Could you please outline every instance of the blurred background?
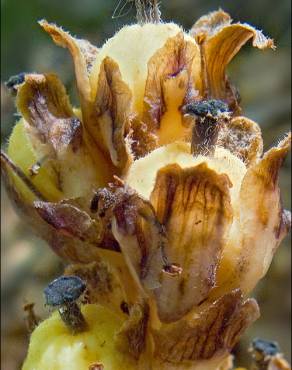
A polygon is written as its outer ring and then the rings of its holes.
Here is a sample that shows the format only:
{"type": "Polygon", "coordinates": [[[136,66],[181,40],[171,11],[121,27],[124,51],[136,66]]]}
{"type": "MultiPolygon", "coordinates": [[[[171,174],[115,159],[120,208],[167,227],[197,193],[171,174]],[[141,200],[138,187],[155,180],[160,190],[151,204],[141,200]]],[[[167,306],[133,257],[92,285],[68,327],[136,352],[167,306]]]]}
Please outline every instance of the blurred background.
{"type": "MultiPolygon", "coordinates": [[[[4,148],[15,121],[14,102],[3,84],[12,75],[22,72],[55,72],[59,74],[71,95],[73,103],[77,103],[73,70],[68,52],[54,45],[49,37],[38,27],[37,20],[45,18],[62,26],[73,34],[89,40],[98,47],[125,23],[135,22],[135,13],[124,0],[119,4],[119,0],[1,0],[1,144],[4,148]],[[126,7],[119,16],[122,4],[126,7]],[[115,9],[117,18],[111,19],[115,9]]],[[[221,8],[230,13],[235,21],[247,22],[261,29],[275,40],[278,50],[260,52],[249,45],[244,47],[241,52],[231,64],[228,71],[232,81],[236,84],[240,92],[245,115],[259,123],[262,129],[266,149],[276,142],[281,135],[289,130],[291,115],[291,53],[291,4],[290,0],[196,0],[161,0],[162,18],[166,21],[172,20],[180,24],[186,29],[190,28],[196,19],[207,12],[221,8]]],[[[48,282],[62,272],[62,263],[43,242],[33,237],[11,207],[2,187],[1,198],[2,221],[1,226],[1,336],[2,344],[1,369],[6,370],[15,370],[20,368],[27,349],[28,339],[22,306],[26,302],[35,302],[36,313],[42,317],[47,315],[43,300],[42,290],[48,282]]],[[[251,339],[255,337],[278,341],[287,358],[291,361],[291,258],[290,239],[286,238],[278,252],[266,277],[259,285],[255,293],[263,315],[248,332],[235,350],[236,355],[241,366],[248,364],[249,360],[246,350],[251,339]]],[[[286,161],[281,173],[281,189],[285,208],[291,209],[290,185],[291,181],[291,156],[286,161]]]]}

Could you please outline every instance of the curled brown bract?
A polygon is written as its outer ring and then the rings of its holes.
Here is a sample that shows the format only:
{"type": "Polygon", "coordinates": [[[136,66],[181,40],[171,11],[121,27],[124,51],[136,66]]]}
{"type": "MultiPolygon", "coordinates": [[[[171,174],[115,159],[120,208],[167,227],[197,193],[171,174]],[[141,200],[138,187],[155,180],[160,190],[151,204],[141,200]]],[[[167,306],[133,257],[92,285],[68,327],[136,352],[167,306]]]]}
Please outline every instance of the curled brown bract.
{"type": "Polygon", "coordinates": [[[199,19],[191,29],[190,33],[196,40],[201,47],[202,69],[201,74],[202,82],[201,89],[204,95],[213,98],[225,100],[229,103],[230,108],[236,113],[240,112],[238,98],[236,92],[227,79],[225,71],[227,66],[233,58],[247,41],[251,39],[253,46],[261,49],[270,48],[274,49],[275,47],[272,39],[265,37],[262,32],[247,24],[236,23],[231,25],[232,20],[229,15],[221,10],[211,13],[199,19]]]}

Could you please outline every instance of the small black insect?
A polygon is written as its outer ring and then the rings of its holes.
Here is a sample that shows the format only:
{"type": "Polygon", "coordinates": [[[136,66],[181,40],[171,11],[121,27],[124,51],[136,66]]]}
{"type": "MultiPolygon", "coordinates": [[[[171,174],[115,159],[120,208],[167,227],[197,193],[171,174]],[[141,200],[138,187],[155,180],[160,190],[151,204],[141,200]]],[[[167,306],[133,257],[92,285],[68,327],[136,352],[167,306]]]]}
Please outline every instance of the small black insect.
{"type": "Polygon", "coordinates": [[[193,102],[186,104],[183,108],[183,112],[184,114],[188,114],[195,115],[199,117],[206,117],[213,118],[214,120],[224,113],[230,112],[229,111],[228,105],[224,102],[220,100],[210,99],[211,100],[206,100],[193,102]]]}
{"type": "Polygon", "coordinates": [[[223,122],[229,119],[230,115],[230,112],[227,104],[221,100],[209,99],[211,100],[195,101],[187,104],[181,109],[184,115],[193,119],[192,142],[191,150],[194,155],[209,155],[213,154],[217,140],[220,127],[223,122]]]}
{"type": "Polygon", "coordinates": [[[46,304],[53,307],[58,307],[59,313],[63,321],[71,332],[74,334],[81,332],[87,329],[87,324],[78,305],[76,301],[86,289],[86,285],[84,281],[77,276],[63,276],[56,279],[47,286],[44,291],[45,296],[46,300],[46,304]]]}
{"type": "Polygon", "coordinates": [[[46,300],[46,304],[52,306],[56,306],[71,302],[76,301],[84,291],[86,287],[86,285],[82,279],[77,276],[63,276],[58,278],[53,281],[45,288],[44,292],[46,300]]]}
{"type": "Polygon", "coordinates": [[[280,351],[279,347],[277,343],[272,341],[268,341],[261,339],[257,338],[252,341],[252,351],[256,352],[264,356],[274,356],[280,352],[280,351]]]}
{"type": "Polygon", "coordinates": [[[17,86],[21,84],[25,81],[25,73],[23,72],[17,75],[11,76],[5,84],[8,89],[14,94],[17,92],[17,86]]]}

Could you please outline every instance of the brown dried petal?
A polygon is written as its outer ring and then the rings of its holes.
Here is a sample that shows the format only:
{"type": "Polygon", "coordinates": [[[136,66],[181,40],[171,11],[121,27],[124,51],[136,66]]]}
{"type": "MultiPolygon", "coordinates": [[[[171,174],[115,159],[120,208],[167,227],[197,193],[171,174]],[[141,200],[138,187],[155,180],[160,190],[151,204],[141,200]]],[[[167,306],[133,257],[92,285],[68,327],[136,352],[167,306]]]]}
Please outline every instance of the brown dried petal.
{"type": "Polygon", "coordinates": [[[49,23],[45,20],[41,20],[39,23],[44,30],[50,35],[56,44],[64,48],[68,48],[72,56],[74,62],[75,72],[79,93],[84,105],[90,100],[91,94],[89,80],[88,76],[90,72],[92,64],[95,60],[98,53],[98,49],[94,46],[90,44],[87,40],[78,39],[71,36],[70,34],[54,24],[49,23]]]}
{"type": "Polygon", "coordinates": [[[232,220],[232,212],[229,193],[230,181],[226,175],[219,175],[204,163],[195,167],[183,169],[175,164],[164,167],[158,172],[154,189],[151,195],[151,202],[155,208],[158,219],[165,228],[168,241],[165,251],[167,257],[170,262],[178,264],[182,269],[182,273],[175,278],[165,273],[161,279],[161,287],[155,291],[158,304],[159,317],[164,321],[172,321],[178,319],[206,298],[215,283],[216,270],[223,246],[225,235],[232,220]]]}
{"type": "Polygon", "coordinates": [[[291,134],[289,134],[275,147],[269,150],[259,162],[249,168],[242,182],[240,193],[240,220],[235,220],[228,244],[235,244],[226,248],[219,271],[218,290],[217,294],[221,294],[232,287],[240,287],[244,293],[250,292],[261,278],[265,275],[275,252],[281,241],[287,233],[290,226],[287,212],[283,211],[281,204],[279,187],[278,183],[279,179],[279,171],[291,145],[291,134]],[[241,240],[237,237],[241,236],[241,240]]]}
{"type": "MultiPolygon", "coordinates": [[[[151,58],[148,62],[148,73],[145,88],[143,114],[133,122],[133,150],[136,156],[140,157],[157,147],[160,140],[158,131],[161,126],[161,121],[164,114],[171,108],[173,112],[178,115],[178,119],[173,119],[174,122],[178,121],[177,127],[162,126],[163,133],[160,136],[167,135],[167,131],[178,131],[178,138],[184,135],[184,128],[181,121],[179,109],[184,99],[193,86],[193,72],[192,68],[199,57],[199,50],[196,44],[190,41],[185,39],[183,33],[179,32],[176,36],[169,38],[163,47],[158,50],[151,58]],[[169,99],[170,92],[179,92],[179,99],[169,99]],[[172,100],[176,100],[174,105],[172,100]]],[[[165,138],[163,143],[168,142],[165,138]]]]}
{"type": "Polygon", "coordinates": [[[126,138],[129,127],[131,116],[131,109],[132,95],[127,85],[123,82],[119,68],[117,63],[107,56],[103,61],[100,68],[95,106],[97,111],[98,128],[97,129],[96,136],[102,134],[103,140],[105,144],[105,149],[109,151],[113,164],[123,171],[127,169],[132,160],[130,150],[126,138]]]}
{"type": "Polygon", "coordinates": [[[219,134],[217,145],[221,146],[228,150],[235,155],[241,159],[247,166],[251,166],[253,164],[261,157],[263,150],[263,142],[260,128],[258,124],[250,120],[245,117],[235,117],[227,123],[220,129],[219,134]]]}
{"type": "Polygon", "coordinates": [[[227,100],[231,108],[237,112],[239,109],[236,93],[227,80],[225,73],[226,67],[241,48],[251,38],[253,46],[261,49],[270,48],[274,48],[273,40],[265,37],[260,31],[247,24],[230,24],[231,20],[227,14],[220,10],[217,12],[213,12],[197,21],[191,30],[191,34],[201,46],[201,53],[203,70],[201,71],[202,79],[202,93],[210,97],[218,99],[227,100]]]}
{"type": "Polygon", "coordinates": [[[187,317],[172,324],[165,325],[158,331],[154,331],[155,351],[156,356],[167,362],[181,364],[185,361],[197,361],[211,359],[218,357],[225,357],[235,345],[243,331],[254,321],[259,317],[259,310],[255,301],[251,299],[243,302],[240,290],[235,290],[226,294],[215,301],[211,302],[207,302],[190,313],[187,317]]]}

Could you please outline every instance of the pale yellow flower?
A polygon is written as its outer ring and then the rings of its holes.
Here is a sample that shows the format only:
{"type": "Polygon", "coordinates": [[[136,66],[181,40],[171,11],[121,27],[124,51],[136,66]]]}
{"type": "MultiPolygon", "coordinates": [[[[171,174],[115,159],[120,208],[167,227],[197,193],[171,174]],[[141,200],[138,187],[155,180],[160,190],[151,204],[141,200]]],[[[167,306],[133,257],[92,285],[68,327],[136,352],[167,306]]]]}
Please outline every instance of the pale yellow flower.
{"type": "Polygon", "coordinates": [[[60,257],[71,263],[66,272],[82,276],[87,282],[90,304],[99,303],[119,316],[120,323],[114,328],[115,346],[111,347],[112,365],[108,365],[108,354],[93,350],[82,354],[75,350],[75,344],[90,342],[99,329],[97,324],[79,337],[65,338],[71,343],[66,353],[66,342],[52,329],[60,324],[56,316],[43,323],[33,334],[28,358],[24,369],[45,369],[43,364],[47,356],[59,356],[51,370],[72,368],[70,362],[83,363],[77,369],[84,370],[95,361],[105,361],[105,369],[121,369],[113,359],[123,355],[135,369],[225,369],[230,352],[246,328],[259,317],[258,304],[247,296],[267,271],[276,250],[290,226],[289,213],[282,210],[278,181],[279,170],[290,146],[290,134],[264,154],[261,132],[257,124],[241,115],[237,93],[225,74],[226,66],[249,39],[257,49],[274,48],[273,41],[247,24],[233,23],[228,14],[220,10],[199,19],[188,33],[174,23],[150,23],[125,26],[99,49],[84,40],[74,38],[57,26],[43,21],[39,22],[58,45],[68,48],[73,58],[81,109],[72,108],[64,87],[58,78],[51,74],[27,74],[12,87],[17,91],[17,106],[22,118],[15,127],[9,141],[8,155],[2,155],[4,177],[12,198],[36,230],[60,257]],[[121,305],[128,308],[121,313],[121,305]],[[49,336],[43,344],[41,338],[49,336]]]}

